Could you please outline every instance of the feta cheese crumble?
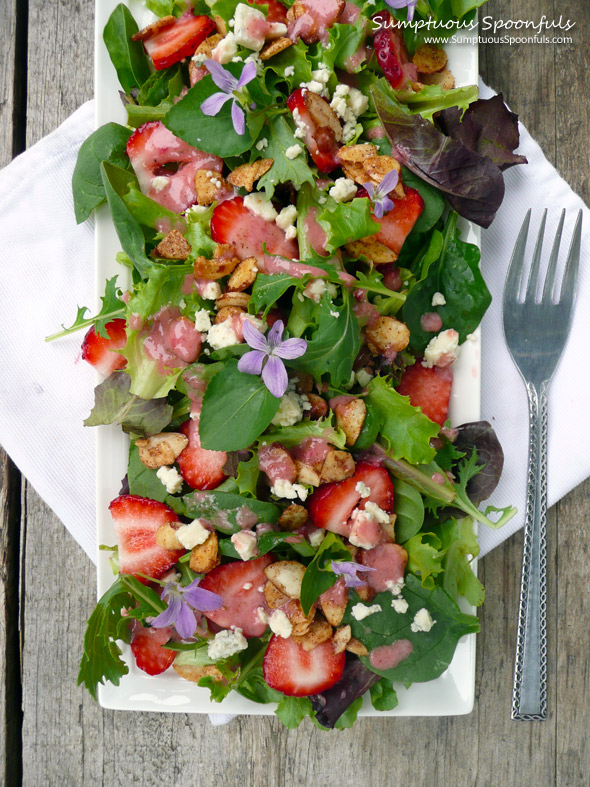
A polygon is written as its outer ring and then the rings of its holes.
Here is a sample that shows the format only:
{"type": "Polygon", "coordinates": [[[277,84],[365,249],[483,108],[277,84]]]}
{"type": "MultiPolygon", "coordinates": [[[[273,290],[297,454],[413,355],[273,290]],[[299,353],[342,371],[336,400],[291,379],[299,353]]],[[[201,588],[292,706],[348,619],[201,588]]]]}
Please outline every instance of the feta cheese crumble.
{"type": "Polygon", "coordinates": [[[456,359],[458,355],[458,346],[459,334],[454,329],[448,329],[441,332],[429,342],[424,352],[424,359],[421,364],[427,368],[431,368],[435,366],[443,367],[451,365],[456,359]]]}
{"type": "Polygon", "coordinates": [[[308,538],[310,545],[316,549],[320,546],[324,539],[326,535],[326,531],[322,528],[318,528],[318,529],[308,534],[308,538]]]}
{"type": "Polygon", "coordinates": [[[322,279],[318,278],[313,280],[306,285],[303,291],[303,295],[316,303],[320,302],[321,298],[326,291],[326,282],[322,279]]]}
{"type": "Polygon", "coordinates": [[[221,64],[225,64],[233,61],[233,58],[237,55],[238,43],[233,32],[229,32],[217,45],[213,50],[210,57],[221,64]]]}
{"type": "Polygon", "coordinates": [[[217,633],[213,639],[209,642],[207,650],[209,658],[214,661],[225,659],[247,648],[248,643],[240,628],[236,628],[232,630],[223,630],[217,633]]]}
{"type": "Polygon", "coordinates": [[[270,492],[277,497],[292,500],[298,498],[303,501],[305,501],[308,495],[307,489],[301,484],[293,484],[285,479],[277,479],[274,484],[270,489],[270,492]]]}
{"type": "Polygon", "coordinates": [[[158,478],[164,486],[169,494],[175,494],[181,491],[183,484],[183,479],[177,469],[171,466],[163,466],[158,469],[156,474],[158,478]]]}
{"type": "Polygon", "coordinates": [[[336,202],[342,203],[351,200],[356,194],[358,189],[354,182],[347,178],[342,177],[336,179],[334,186],[330,187],[329,194],[336,202]]]}
{"type": "Polygon", "coordinates": [[[374,604],[370,606],[361,603],[357,603],[352,607],[351,612],[352,616],[358,621],[362,620],[369,616],[373,614],[381,611],[381,606],[378,604],[374,604]]]}
{"type": "Polygon", "coordinates": [[[261,152],[262,151],[266,148],[268,147],[268,139],[266,138],[261,138],[256,144],[256,149],[261,152]]]}
{"type": "Polygon", "coordinates": [[[421,608],[415,615],[410,627],[412,632],[416,633],[421,632],[429,633],[436,621],[432,619],[429,611],[425,608],[421,608]]]}
{"type": "Polygon", "coordinates": [[[218,324],[214,324],[209,330],[207,336],[207,340],[210,346],[215,350],[234,345],[239,344],[239,339],[234,330],[231,320],[226,320],[218,324]]]}
{"type": "Polygon", "coordinates": [[[251,531],[241,531],[231,536],[231,541],[239,556],[242,561],[246,561],[258,554],[258,550],[256,534],[251,531]]]}
{"type": "Polygon", "coordinates": [[[236,8],[234,15],[234,25],[233,29],[236,43],[249,49],[257,51],[261,49],[265,42],[266,22],[266,18],[262,12],[243,3],[239,3],[236,8]]]}
{"type": "Polygon", "coordinates": [[[446,305],[446,298],[442,293],[437,291],[432,297],[431,305],[434,307],[438,306],[442,306],[446,305]]]}
{"type": "Polygon", "coordinates": [[[339,84],[335,89],[330,106],[338,117],[342,119],[344,123],[343,130],[343,141],[346,143],[352,140],[356,132],[357,118],[367,110],[368,106],[368,98],[359,90],[344,84],[339,84]]]}
{"type": "Polygon", "coordinates": [[[210,535],[210,531],[205,528],[199,519],[195,519],[193,522],[187,525],[183,525],[176,531],[176,535],[181,544],[187,549],[192,549],[196,546],[203,544],[210,535]]]}
{"type": "Polygon", "coordinates": [[[387,580],[386,585],[387,589],[394,595],[400,595],[401,591],[405,585],[405,581],[403,577],[398,580],[387,580]]]}
{"type": "Polygon", "coordinates": [[[268,619],[268,624],[272,632],[278,636],[287,639],[292,634],[293,627],[284,611],[280,609],[276,609],[270,616],[268,619]]]}
{"type": "Polygon", "coordinates": [[[216,300],[221,294],[221,289],[219,283],[215,281],[207,282],[199,293],[203,299],[208,300],[216,300]]]}
{"type": "Polygon", "coordinates": [[[252,193],[245,196],[243,201],[245,206],[251,211],[269,222],[275,221],[278,215],[270,200],[260,193],[252,193]]]}
{"type": "Polygon", "coordinates": [[[292,76],[294,76],[295,70],[294,66],[290,66],[286,67],[284,71],[284,75],[287,77],[292,76]]]}

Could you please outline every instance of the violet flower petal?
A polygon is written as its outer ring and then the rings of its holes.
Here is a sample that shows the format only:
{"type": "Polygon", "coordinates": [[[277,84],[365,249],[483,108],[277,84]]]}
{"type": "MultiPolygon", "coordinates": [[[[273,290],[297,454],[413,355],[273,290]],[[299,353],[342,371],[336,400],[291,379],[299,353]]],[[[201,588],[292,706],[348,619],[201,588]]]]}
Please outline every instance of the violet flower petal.
{"type": "Polygon", "coordinates": [[[383,218],[384,213],[384,209],[383,202],[381,201],[377,201],[374,205],[374,211],[373,211],[376,218],[381,219],[383,218]]]}
{"type": "Polygon", "coordinates": [[[397,169],[391,169],[384,177],[378,187],[378,190],[382,196],[386,196],[397,186],[399,179],[399,175],[397,169]]]}
{"type": "Polygon", "coordinates": [[[187,639],[193,635],[197,626],[197,622],[194,613],[186,602],[182,602],[176,619],[175,626],[176,630],[182,639],[187,639]]]}
{"type": "Polygon", "coordinates": [[[231,109],[231,116],[234,129],[236,133],[240,136],[244,134],[245,130],[245,115],[243,110],[234,98],[231,109]]]}
{"type": "Polygon", "coordinates": [[[306,351],[307,347],[307,343],[304,339],[296,338],[293,338],[282,341],[281,343],[273,352],[274,355],[284,359],[294,359],[303,355],[306,351]]]}
{"type": "Polygon", "coordinates": [[[194,609],[205,612],[217,609],[223,605],[223,599],[220,595],[199,587],[193,587],[193,583],[183,590],[183,596],[194,609]]]}
{"type": "Polygon", "coordinates": [[[384,197],[380,202],[381,208],[383,213],[386,213],[393,209],[395,205],[394,204],[393,200],[392,200],[388,197],[384,197]]]}
{"type": "Polygon", "coordinates": [[[281,343],[284,329],[284,324],[282,320],[277,320],[273,325],[268,333],[267,340],[267,344],[268,348],[272,351],[279,347],[281,343]]]}
{"type": "Polygon", "coordinates": [[[163,628],[173,624],[176,620],[182,605],[182,601],[179,596],[175,595],[170,598],[167,609],[160,613],[152,622],[152,626],[158,628],[163,628]]]}
{"type": "Polygon", "coordinates": [[[362,183],[364,189],[366,190],[368,194],[370,199],[373,199],[374,196],[375,186],[373,182],[362,183]]]}
{"type": "Polygon", "coordinates": [[[226,94],[230,94],[238,87],[238,80],[220,64],[216,60],[208,59],[203,62],[205,66],[211,75],[214,83],[218,87],[226,94]]]}
{"type": "Polygon", "coordinates": [[[203,113],[208,116],[214,116],[218,114],[227,101],[231,100],[231,95],[227,95],[222,92],[217,92],[212,95],[203,101],[200,108],[203,113]]]}
{"type": "Polygon", "coordinates": [[[239,89],[243,87],[255,78],[257,74],[256,63],[251,61],[245,65],[237,82],[235,89],[239,89]]]}
{"type": "Polygon", "coordinates": [[[275,397],[279,398],[283,396],[288,386],[288,379],[286,370],[282,360],[276,356],[270,356],[262,371],[262,379],[268,389],[275,397]]]}
{"type": "Polygon", "coordinates": [[[366,583],[356,575],[360,572],[375,571],[376,569],[371,567],[365,566],[352,561],[343,561],[339,562],[331,561],[331,566],[332,570],[336,575],[344,577],[345,585],[347,587],[358,587],[366,583]]]}
{"type": "Polygon", "coordinates": [[[268,356],[262,351],[258,350],[254,350],[243,355],[238,362],[238,370],[243,373],[254,375],[259,375],[262,371],[264,359],[268,356]]]}
{"type": "Polygon", "coordinates": [[[262,332],[256,329],[248,319],[245,319],[242,328],[243,335],[246,342],[252,349],[264,352],[268,352],[268,341],[262,332]]]}

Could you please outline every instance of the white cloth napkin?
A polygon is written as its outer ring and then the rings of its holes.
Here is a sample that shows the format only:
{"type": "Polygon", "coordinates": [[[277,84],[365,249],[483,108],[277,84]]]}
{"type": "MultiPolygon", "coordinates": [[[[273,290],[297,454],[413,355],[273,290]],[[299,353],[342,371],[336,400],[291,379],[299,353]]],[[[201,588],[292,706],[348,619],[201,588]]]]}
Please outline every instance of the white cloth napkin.
{"type": "MultiPolygon", "coordinates": [[[[93,430],[81,426],[93,403],[94,370],[85,363],[78,363],[81,333],[47,344],[43,337],[72,322],[78,305],[95,306],[93,234],[92,220],[81,226],[75,225],[70,184],[78,148],[94,127],[93,103],[87,102],[59,127],[0,172],[0,235],[6,241],[0,270],[0,414],[0,444],[94,562],[96,553],[95,512],[95,463],[93,430]]],[[[500,532],[479,528],[482,556],[522,526],[526,483],[528,420],[525,389],[506,349],[502,331],[500,309],[503,284],[515,237],[528,207],[534,208],[534,222],[539,220],[543,206],[549,207],[547,237],[553,237],[561,208],[568,208],[565,237],[568,243],[577,209],[585,210],[583,249],[590,254],[590,213],[548,161],[523,126],[520,151],[528,157],[529,164],[506,171],[506,198],[491,228],[482,233],[484,275],[495,299],[483,322],[482,417],[490,421],[498,433],[506,455],[504,475],[491,501],[497,505],[515,504],[521,512],[500,532]]],[[[582,382],[587,345],[584,316],[590,308],[590,271],[581,265],[577,306],[570,340],[550,390],[549,437],[549,501],[551,505],[590,475],[590,454],[586,448],[590,439],[590,387],[582,382]]],[[[494,93],[481,83],[482,98],[494,93]]]]}

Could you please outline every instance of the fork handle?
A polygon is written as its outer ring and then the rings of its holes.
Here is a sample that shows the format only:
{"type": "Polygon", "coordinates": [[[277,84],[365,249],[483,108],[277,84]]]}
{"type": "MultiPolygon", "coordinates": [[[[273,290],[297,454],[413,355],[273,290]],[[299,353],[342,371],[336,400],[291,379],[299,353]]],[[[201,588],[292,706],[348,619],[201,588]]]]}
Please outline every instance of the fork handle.
{"type": "Polygon", "coordinates": [[[527,383],[529,406],[529,463],[527,497],[519,611],[511,719],[516,720],[545,720],[547,710],[547,654],[546,631],[546,571],[547,451],[547,380],[537,387],[532,383],[527,383]]]}

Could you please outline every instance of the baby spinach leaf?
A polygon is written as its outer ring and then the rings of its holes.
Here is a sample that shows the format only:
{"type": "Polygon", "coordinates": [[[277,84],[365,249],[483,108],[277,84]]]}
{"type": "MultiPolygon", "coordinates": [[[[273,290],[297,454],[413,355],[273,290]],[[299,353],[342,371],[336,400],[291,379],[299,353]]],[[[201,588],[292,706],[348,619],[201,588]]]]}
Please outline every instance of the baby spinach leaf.
{"type": "Polygon", "coordinates": [[[71,326],[66,327],[62,324],[62,330],[45,338],[47,342],[82,329],[88,328],[94,325],[97,333],[104,338],[108,338],[108,334],[106,330],[106,326],[113,318],[124,316],[126,309],[125,305],[120,298],[120,291],[116,285],[117,275],[106,281],[105,292],[104,296],[101,296],[102,305],[100,310],[95,316],[87,317],[88,307],[78,307],[75,321],[71,326]]]}
{"type": "Polygon", "coordinates": [[[328,202],[326,208],[319,213],[317,218],[321,226],[325,229],[327,236],[326,249],[329,253],[333,253],[339,247],[358,239],[375,234],[379,231],[379,224],[372,219],[370,211],[370,202],[368,198],[356,198],[349,202],[343,203],[337,203],[332,207],[328,202]]]}
{"type": "Polygon", "coordinates": [[[395,513],[396,513],[395,530],[396,542],[403,544],[420,530],[424,521],[424,506],[421,494],[413,487],[409,484],[399,479],[395,478],[393,482],[395,491],[394,500],[395,513]]]}
{"type": "Polygon", "coordinates": [[[216,490],[211,492],[195,491],[178,498],[169,497],[167,502],[175,510],[177,514],[191,518],[203,518],[210,522],[215,528],[224,533],[232,534],[242,529],[240,523],[244,516],[255,516],[258,522],[275,523],[280,515],[280,509],[273,504],[227,492],[220,492],[216,490]]]}
{"type": "Polygon", "coordinates": [[[311,562],[307,567],[302,582],[300,600],[303,611],[307,615],[312,605],[324,591],[328,590],[339,578],[332,570],[330,565],[332,560],[350,560],[351,556],[349,551],[338,536],[331,532],[327,533],[311,562]]]}
{"type": "Polygon", "coordinates": [[[115,423],[119,424],[124,432],[145,436],[158,433],[171,422],[173,408],[163,398],[149,400],[141,399],[130,393],[131,377],[124,371],[115,371],[105,380],[95,388],[95,404],[90,414],[84,422],[84,426],[95,426],[115,423]]]}
{"type": "Polygon", "coordinates": [[[379,711],[386,711],[394,709],[398,704],[398,700],[396,692],[390,680],[384,677],[370,687],[370,692],[371,702],[374,708],[379,711]]]}
{"type": "Polygon", "coordinates": [[[239,372],[236,359],[230,359],[222,371],[215,376],[207,388],[203,401],[199,429],[202,447],[211,450],[233,451],[248,448],[268,426],[278,409],[280,402],[266,387],[260,377],[239,372]]]}
{"type": "Polygon", "coordinates": [[[252,293],[249,305],[249,311],[253,314],[257,314],[262,311],[265,318],[269,310],[290,287],[295,286],[299,288],[302,286],[301,279],[296,278],[283,273],[284,274],[258,274],[252,288],[252,293]]]}
{"type": "Polygon", "coordinates": [[[108,161],[123,168],[129,168],[129,160],[126,154],[126,144],[131,132],[126,128],[116,123],[109,123],[102,126],[92,133],[82,144],[79,151],[72,179],[72,187],[76,220],[78,224],[86,220],[97,206],[103,203],[106,198],[105,191],[101,175],[101,162],[108,161]]]}
{"type": "Polygon", "coordinates": [[[420,408],[411,406],[409,398],[398,393],[381,377],[374,377],[369,384],[367,401],[379,412],[382,422],[380,433],[388,442],[390,455],[396,459],[404,458],[412,464],[428,463],[434,458],[435,450],[430,444],[430,440],[438,435],[439,427],[423,414],[420,408]]]}
{"type": "Polygon", "coordinates": [[[165,502],[168,496],[167,489],[157,476],[157,470],[148,468],[141,461],[139,457],[139,452],[133,441],[130,446],[127,476],[129,488],[129,494],[136,495],[161,502],[165,502]]]}
{"type": "Polygon", "coordinates": [[[267,128],[265,128],[264,135],[268,141],[268,145],[264,150],[264,158],[273,158],[273,164],[269,171],[258,181],[258,190],[264,189],[268,199],[272,198],[276,185],[280,183],[292,183],[297,187],[306,183],[314,184],[314,175],[307,162],[307,153],[302,141],[295,138],[293,130],[282,114],[271,119],[267,128]],[[302,151],[297,157],[290,159],[286,154],[286,150],[295,145],[300,145],[302,151]]]}
{"type": "Polygon", "coordinates": [[[411,187],[418,191],[424,201],[424,208],[411,232],[418,234],[427,232],[434,227],[442,215],[446,204],[444,196],[441,191],[418,177],[406,167],[402,167],[402,180],[405,186],[411,187]]]}
{"type": "Polygon", "coordinates": [[[134,88],[140,88],[149,77],[151,72],[148,58],[140,41],[132,42],[131,38],[138,30],[138,26],[128,8],[120,2],[111,14],[104,29],[103,38],[113,64],[116,70],[119,81],[125,93],[129,93],[134,88]]]}
{"type": "Polygon", "coordinates": [[[479,632],[480,625],[476,617],[461,612],[456,604],[442,588],[436,587],[431,590],[424,589],[417,578],[409,574],[402,595],[409,604],[407,613],[398,613],[391,606],[392,595],[387,592],[379,593],[371,603],[380,605],[381,610],[357,622],[350,611],[359,598],[355,592],[343,619],[343,625],[351,625],[353,636],[364,644],[370,652],[379,647],[389,645],[399,640],[409,640],[413,648],[411,653],[394,668],[382,670],[375,668],[370,661],[370,657],[361,657],[361,661],[370,669],[392,681],[409,683],[430,681],[440,676],[451,662],[459,639],[466,634],[479,632]],[[426,608],[435,622],[429,632],[411,630],[411,624],[417,611],[426,608]]]}
{"type": "MultiPolygon", "coordinates": [[[[187,9],[185,3],[178,0],[145,0],[146,7],[153,12],[156,16],[161,17],[172,15],[179,16],[187,9]]],[[[203,13],[209,13],[209,7],[205,5],[206,10],[199,11],[195,9],[194,14],[203,13]]]]}

